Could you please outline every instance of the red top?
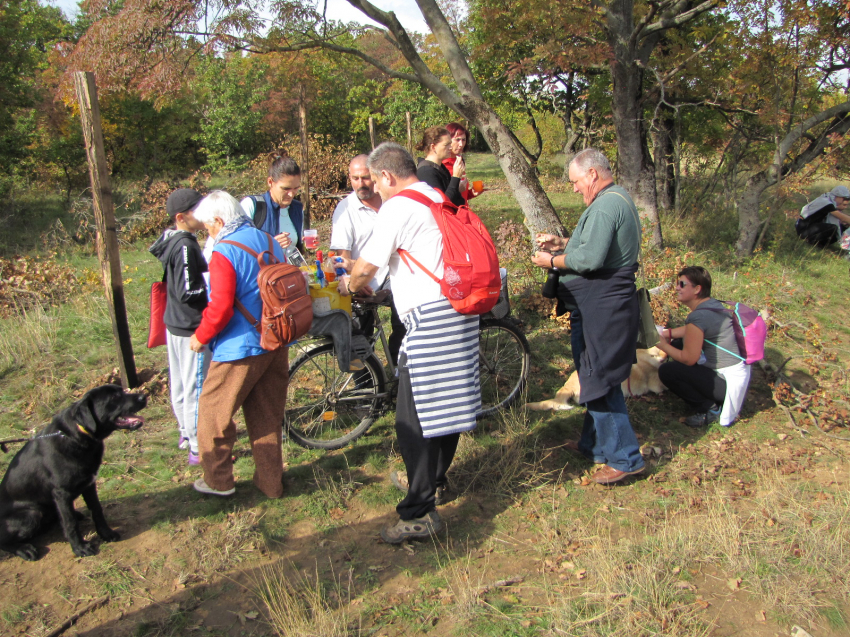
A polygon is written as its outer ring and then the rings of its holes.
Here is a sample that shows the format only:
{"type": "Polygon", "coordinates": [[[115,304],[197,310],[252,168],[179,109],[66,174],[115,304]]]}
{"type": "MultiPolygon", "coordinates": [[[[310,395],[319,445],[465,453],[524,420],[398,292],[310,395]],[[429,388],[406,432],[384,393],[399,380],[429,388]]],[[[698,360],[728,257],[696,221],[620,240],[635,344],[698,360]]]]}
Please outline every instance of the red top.
{"type": "MultiPolygon", "coordinates": [[[[442,161],[442,163],[447,169],[451,175],[453,172],[453,167],[456,160],[455,156],[452,156],[442,161]]],[[[470,188],[467,188],[466,192],[461,193],[464,198],[467,202],[473,197],[477,196],[475,192],[470,188]]]]}
{"type": "Polygon", "coordinates": [[[195,332],[196,339],[203,344],[207,344],[220,332],[227,326],[234,313],[234,304],[236,292],[236,273],[230,261],[220,253],[214,252],[209,265],[210,281],[215,281],[215,286],[211,287],[210,300],[202,316],[202,320],[195,332]]]}

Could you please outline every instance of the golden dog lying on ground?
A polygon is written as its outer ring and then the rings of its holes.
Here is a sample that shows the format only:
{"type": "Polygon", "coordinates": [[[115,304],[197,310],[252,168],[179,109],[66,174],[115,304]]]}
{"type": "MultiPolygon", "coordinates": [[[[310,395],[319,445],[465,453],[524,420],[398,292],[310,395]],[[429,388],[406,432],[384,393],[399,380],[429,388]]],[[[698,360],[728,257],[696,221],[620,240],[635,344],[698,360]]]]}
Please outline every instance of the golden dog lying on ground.
{"type": "MultiPolygon", "coordinates": [[[[661,393],[666,389],[659,379],[658,374],[658,368],[666,359],[666,354],[656,347],[648,349],[640,349],[636,350],[637,363],[633,365],[628,379],[621,384],[624,397],[639,396],[650,392],[661,393]]],[[[541,411],[550,410],[568,410],[573,408],[569,401],[575,402],[580,392],[580,386],[578,374],[574,371],[563,386],[556,394],[554,399],[526,404],[529,409],[541,411]]]]}

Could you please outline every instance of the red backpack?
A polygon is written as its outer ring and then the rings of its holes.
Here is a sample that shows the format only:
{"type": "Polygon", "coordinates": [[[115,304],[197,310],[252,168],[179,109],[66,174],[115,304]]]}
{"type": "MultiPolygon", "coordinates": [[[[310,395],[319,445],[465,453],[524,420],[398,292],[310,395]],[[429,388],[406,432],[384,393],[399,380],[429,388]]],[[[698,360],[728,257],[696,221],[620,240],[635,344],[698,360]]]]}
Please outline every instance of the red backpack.
{"type": "Polygon", "coordinates": [[[443,280],[439,279],[405,250],[399,248],[398,253],[407,266],[411,267],[408,260],[414,263],[440,285],[441,291],[457,312],[462,314],[479,315],[489,312],[498,302],[501,289],[501,281],[495,245],[480,218],[465,205],[458,207],[446,199],[436,203],[424,194],[414,190],[404,190],[396,196],[404,196],[429,207],[443,236],[443,259],[444,267],[443,280]]]}

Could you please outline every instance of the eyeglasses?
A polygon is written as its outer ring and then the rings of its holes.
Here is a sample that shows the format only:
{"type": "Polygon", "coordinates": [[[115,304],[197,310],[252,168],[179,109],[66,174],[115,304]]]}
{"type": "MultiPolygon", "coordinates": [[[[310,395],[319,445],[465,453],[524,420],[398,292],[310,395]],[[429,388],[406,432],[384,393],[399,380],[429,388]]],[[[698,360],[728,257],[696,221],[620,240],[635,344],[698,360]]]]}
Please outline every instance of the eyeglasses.
{"type": "Polygon", "coordinates": [[[678,287],[680,288],[684,288],[689,285],[693,285],[690,282],[686,281],[679,280],[677,283],[678,287]]]}

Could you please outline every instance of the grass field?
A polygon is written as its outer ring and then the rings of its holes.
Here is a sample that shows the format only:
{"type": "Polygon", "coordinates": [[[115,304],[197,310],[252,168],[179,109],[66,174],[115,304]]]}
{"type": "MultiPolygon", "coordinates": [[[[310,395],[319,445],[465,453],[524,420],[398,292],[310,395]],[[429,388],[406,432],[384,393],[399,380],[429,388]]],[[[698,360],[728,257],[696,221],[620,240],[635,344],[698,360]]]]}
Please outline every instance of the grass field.
{"type": "MultiPolygon", "coordinates": [[[[285,497],[267,501],[251,484],[253,464],[243,427],[235,449],[236,496],[224,500],[199,495],[190,488],[201,469],[186,464],[168,399],[166,351],[146,348],[149,285],[160,278],[160,267],[142,242],[121,247],[135,362],[151,398],[143,430],[113,434],[97,481],[106,514],[123,541],[101,545],[99,555],[77,560],[57,529],[36,542],[45,554],[34,564],[0,554],[0,635],[43,635],[105,594],[109,601],[85,614],[67,634],[157,636],[198,635],[340,635],[613,636],[790,635],[798,625],[815,637],[847,635],[850,592],[849,402],[850,332],[846,326],[848,263],[835,251],[810,249],[796,240],[789,222],[778,220],[773,240],[748,261],[733,258],[735,221],[725,213],[665,221],[666,251],[644,255],[644,275],[649,288],[671,280],[682,263],[705,265],[714,277],[714,297],[743,301],[770,314],[767,365],[756,367],[741,419],[730,428],[689,429],[678,420],[688,414],[682,401],[665,394],[629,400],[629,412],[649,468],[646,477],[609,488],[588,481],[594,465],[562,448],[580,432],[584,409],[542,414],[523,410],[523,402],[551,397],[573,369],[567,323],[550,317],[551,303],[538,295],[544,274],[527,266],[531,249],[520,213],[491,157],[473,155],[468,162],[470,178],[483,178],[488,191],[473,203],[495,236],[509,273],[513,313],[522,322],[532,349],[532,370],[525,396],[513,410],[481,422],[474,435],[464,435],[449,479],[457,497],[440,509],[449,529],[434,541],[392,547],[377,539],[400,498],[387,475],[402,464],[394,445],[393,414],[385,415],[357,442],[336,452],[309,451],[285,442],[285,497]],[[775,391],[778,368],[800,393],[775,391]]],[[[116,379],[116,357],[95,256],[75,246],[55,253],[31,252],[32,264],[57,263],[75,275],[60,301],[0,318],[0,439],[27,436],[90,387],[116,379]]],[[[565,184],[545,183],[566,227],[573,227],[584,206],[565,184]]],[[[49,216],[18,229],[4,254],[34,249],[51,224],[49,216]]],[[[685,315],[666,290],[655,311],[679,325],[685,315]]],[[[327,221],[318,225],[324,246],[329,238],[327,221]]],[[[0,471],[5,471],[13,453],[0,456],[0,471]]],[[[88,538],[95,535],[90,521],[82,523],[88,538]]]]}

